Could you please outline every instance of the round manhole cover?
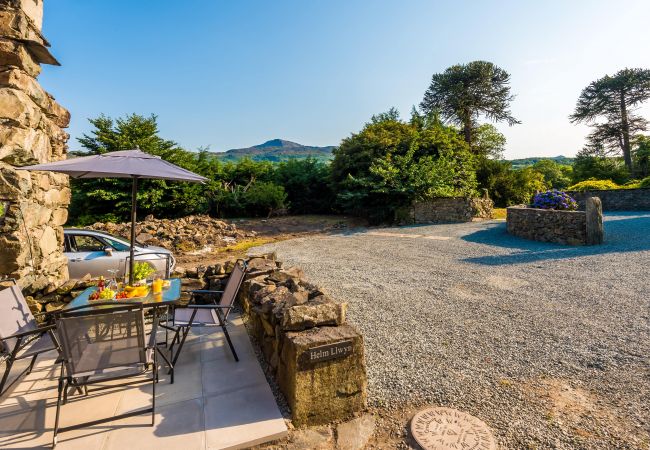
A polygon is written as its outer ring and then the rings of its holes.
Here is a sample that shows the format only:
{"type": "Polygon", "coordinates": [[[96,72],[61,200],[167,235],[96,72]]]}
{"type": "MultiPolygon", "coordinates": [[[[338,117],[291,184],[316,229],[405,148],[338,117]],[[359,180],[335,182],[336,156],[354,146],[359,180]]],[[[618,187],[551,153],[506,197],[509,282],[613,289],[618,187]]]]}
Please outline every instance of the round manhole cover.
{"type": "Polygon", "coordinates": [[[443,450],[447,449],[478,450],[497,450],[496,441],[489,428],[484,422],[470,415],[454,409],[440,407],[438,408],[430,408],[417,412],[411,421],[411,432],[418,444],[425,450],[443,450]]]}

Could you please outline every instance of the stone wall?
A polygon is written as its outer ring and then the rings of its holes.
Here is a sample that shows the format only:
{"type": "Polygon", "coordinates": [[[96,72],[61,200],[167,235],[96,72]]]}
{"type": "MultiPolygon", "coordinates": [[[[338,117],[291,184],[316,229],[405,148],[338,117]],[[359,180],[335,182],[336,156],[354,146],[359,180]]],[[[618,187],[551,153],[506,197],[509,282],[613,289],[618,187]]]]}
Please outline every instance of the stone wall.
{"type": "Polygon", "coordinates": [[[590,197],[599,197],[602,203],[602,209],[605,211],[650,211],[650,187],[643,189],[625,189],[603,190],[580,192],[571,191],[567,193],[577,201],[580,209],[585,209],[586,199],[590,197]]]}
{"type": "Polygon", "coordinates": [[[471,222],[474,218],[489,219],[492,217],[493,203],[489,198],[435,198],[427,201],[416,202],[405,212],[401,212],[404,217],[400,221],[404,223],[413,223],[417,224],[434,223],[463,222],[471,222]]]}
{"type": "Polygon", "coordinates": [[[67,262],[62,253],[63,234],[62,225],[66,222],[70,193],[67,176],[48,173],[32,173],[15,170],[20,166],[58,160],[66,158],[68,134],[62,130],[69,125],[70,114],[42,89],[36,79],[41,70],[40,64],[58,64],[46,48],[50,45],[41,34],[42,0],[0,0],[0,202],[8,202],[6,216],[0,223],[0,278],[7,276],[17,278],[20,285],[28,292],[55,287],[67,279],[67,262]]]}
{"type": "Polygon", "coordinates": [[[582,211],[565,211],[531,208],[523,206],[507,207],[507,230],[510,234],[527,239],[539,241],[573,245],[595,244],[602,243],[602,215],[598,210],[586,212],[582,211]],[[594,221],[600,220],[600,231],[594,228],[588,236],[587,215],[598,216],[594,221]],[[601,236],[594,236],[598,231],[601,236]]]}
{"type": "MultiPolygon", "coordinates": [[[[249,272],[242,286],[239,299],[248,318],[249,331],[258,343],[270,370],[291,407],[293,424],[297,426],[317,425],[346,419],[366,407],[367,393],[367,382],[363,338],[354,327],[346,323],[347,304],[335,301],[319,288],[305,280],[302,270],[295,267],[285,268],[272,254],[248,259],[249,272]]],[[[225,279],[223,275],[206,275],[209,288],[219,288],[225,279]]],[[[225,267],[223,271],[228,272],[231,268],[225,267]]]]}

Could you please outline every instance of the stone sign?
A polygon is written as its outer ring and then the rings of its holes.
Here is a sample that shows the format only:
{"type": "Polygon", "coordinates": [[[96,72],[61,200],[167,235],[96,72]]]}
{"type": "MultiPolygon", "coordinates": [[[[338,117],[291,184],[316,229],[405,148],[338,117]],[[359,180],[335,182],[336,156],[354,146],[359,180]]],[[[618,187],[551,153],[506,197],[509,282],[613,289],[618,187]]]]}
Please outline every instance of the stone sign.
{"type": "Polygon", "coordinates": [[[425,450],[463,449],[470,450],[497,450],[496,440],[486,424],[480,420],[470,415],[454,409],[440,407],[438,408],[430,408],[417,412],[411,421],[411,432],[418,444],[425,450]]]}
{"type": "Polygon", "coordinates": [[[350,339],[308,349],[303,352],[300,357],[300,369],[312,367],[311,366],[316,363],[336,359],[343,358],[352,354],[353,352],[353,342],[350,339]]]}

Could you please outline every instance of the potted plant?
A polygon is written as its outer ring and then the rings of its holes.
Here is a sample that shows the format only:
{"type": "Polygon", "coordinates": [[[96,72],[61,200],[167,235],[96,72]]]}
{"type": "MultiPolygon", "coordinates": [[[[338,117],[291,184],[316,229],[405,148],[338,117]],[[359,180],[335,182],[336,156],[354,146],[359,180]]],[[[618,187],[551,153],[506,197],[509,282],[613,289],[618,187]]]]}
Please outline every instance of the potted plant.
{"type": "Polygon", "coordinates": [[[149,263],[145,262],[135,262],[133,269],[133,279],[135,285],[146,285],[146,279],[156,271],[149,263]]]}

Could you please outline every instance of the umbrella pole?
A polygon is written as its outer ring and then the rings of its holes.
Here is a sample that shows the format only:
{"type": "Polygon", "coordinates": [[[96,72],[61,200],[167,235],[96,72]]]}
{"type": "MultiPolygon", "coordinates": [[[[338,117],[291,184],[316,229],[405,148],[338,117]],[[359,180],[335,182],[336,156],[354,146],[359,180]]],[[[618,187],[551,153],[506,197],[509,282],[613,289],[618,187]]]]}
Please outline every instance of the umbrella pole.
{"type": "Polygon", "coordinates": [[[133,176],[132,189],[132,197],[131,220],[131,234],[129,268],[129,285],[133,286],[134,280],[134,249],[136,233],[135,226],[136,228],[136,218],[137,200],[138,178],[133,176]]]}

